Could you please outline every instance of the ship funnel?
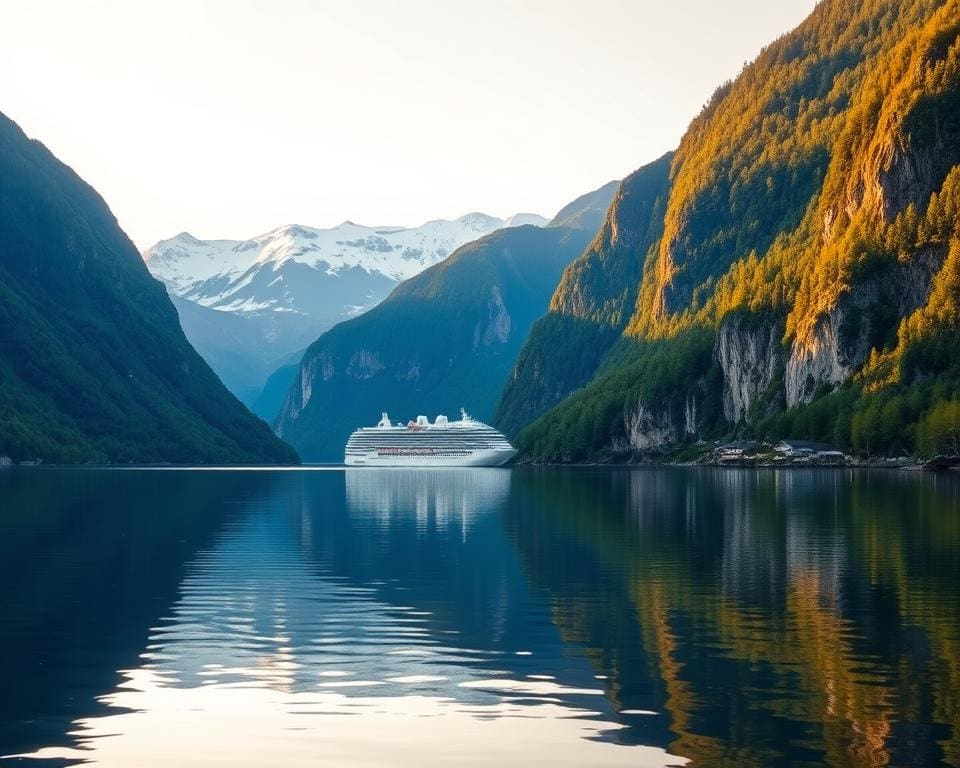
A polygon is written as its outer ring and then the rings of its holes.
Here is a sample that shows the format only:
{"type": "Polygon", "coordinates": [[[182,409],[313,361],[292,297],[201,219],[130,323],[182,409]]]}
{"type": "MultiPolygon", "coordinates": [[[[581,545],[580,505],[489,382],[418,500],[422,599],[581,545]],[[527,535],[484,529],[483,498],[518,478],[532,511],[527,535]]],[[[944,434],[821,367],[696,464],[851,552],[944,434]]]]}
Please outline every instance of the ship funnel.
{"type": "Polygon", "coordinates": [[[379,423],[378,422],[378,427],[384,428],[385,427],[390,427],[391,423],[387,412],[382,412],[381,419],[379,423]]]}

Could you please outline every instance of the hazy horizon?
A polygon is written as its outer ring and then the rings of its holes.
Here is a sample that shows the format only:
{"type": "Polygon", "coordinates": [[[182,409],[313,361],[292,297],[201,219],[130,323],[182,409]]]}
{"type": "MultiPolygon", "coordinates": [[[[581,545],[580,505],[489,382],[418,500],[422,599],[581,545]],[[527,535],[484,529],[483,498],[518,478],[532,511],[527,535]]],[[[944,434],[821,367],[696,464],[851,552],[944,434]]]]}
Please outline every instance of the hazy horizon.
{"type": "Polygon", "coordinates": [[[502,218],[524,211],[549,217],[573,198],[628,173],[673,147],[718,84],[732,77],[767,44],[796,25],[816,6],[812,0],[771,4],[757,0],[732,0],[721,7],[683,0],[667,4],[602,0],[587,7],[570,2],[489,3],[483,6],[427,0],[399,5],[373,0],[343,6],[294,0],[268,5],[257,1],[145,4],[104,1],[59,5],[49,0],[13,0],[0,7],[0,109],[72,167],[104,196],[120,223],[141,249],[185,230],[200,238],[244,239],[288,223],[330,228],[346,220],[373,226],[412,226],[478,211],[502,218]]]}

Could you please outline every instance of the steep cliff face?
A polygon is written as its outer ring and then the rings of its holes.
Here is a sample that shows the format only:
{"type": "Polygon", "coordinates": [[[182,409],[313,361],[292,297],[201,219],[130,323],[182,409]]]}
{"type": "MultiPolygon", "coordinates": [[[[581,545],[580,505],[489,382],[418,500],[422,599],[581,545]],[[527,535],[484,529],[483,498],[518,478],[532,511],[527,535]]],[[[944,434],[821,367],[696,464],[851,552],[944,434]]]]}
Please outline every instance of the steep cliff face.
{"type": "Polygon", "coordinates": [[[490,347],[495,344],[506,344],[509,338],[512,324],[510,315],[503,300],[499,285],[493,285],[490,289],[489,296],[487,300],[487,314],[478,319],[474,329],[474,352],[479,351],[481,346],[490,347]]]}
{"type": "Polygon", "coordinates": [[[594,232],[555,226],[504,229],[461,248],[444,262],[403,283],[378,307],[323,334],[306,352],[276,425],[277,432],[300,450],[309,461],[342,461],[344,445],[350,433],[361,425],[375,423],[381,410],[388,410],[394,419],[411,419],[418,415],[455,414],[464,406],[477,418],[489,420],[497,398],[522,342],[535,319],[545,311],[550,294],[564,267],[584,249],[594,232]]]}
{"type": "MultiPolygon", "coordinates": [[[[960,234],[960,0],[823,0],[800,27],[770,45],[736,80],[721,87],[690,127],[671,162],[652,239],[625,243],[618,263],[643,264],[637,277],[580,259],[565,274],[547,315],[532,335],[505,396],[513,414],[534,414],[553,391],[567,398],[520,434],[518,442],[529,458],[598,457],[745,431],[772,436],[784,428],[829,437],[852,447],[886,445],[891,450],[907,450],[897,434],[919,435],[938,398],[960,397],[960,379],[945,378],[960,354],[939,341],[926,344],[923,354],[910,352],[916,339],[944,339],[955,321],[949,312],[932,310],[930,297],[952,291],[947,256],[960,234]],[[633,315],[606,338],[600,356],[592,359],[578,342],[554,352],[536,336],[560,317],[616,317],[617,298],[635,299],[633,315]],[[545,374],[583,355],[596,371],[572,393],[545,374]],[[706,379],[717,386],[704,394],[694,435],[679,428],[678,412],[706,379]],[[880,412],[904,428],[872,430],[880,412]],[[669,390],[633,380],[640,375],[672,383],[669,390]],[[713,364],[705,366],[701,346],[709,341],[713,364]],[[920,386],[925,394],[905,400],[908,388],[920,386]]],[[[612,209],[603,232],[614,242],[622,219],[612,209]]]]}
{"type": "Polygon", "coordinates": [[[730,316],[723,321],[718,329],[715,352],[723,376],[723,412],[725,418],[732,426],[744,420],[752,406],[771,385],[784,364],[784,352],[782,343],[783,325],[773,317],[759,319],[739,313],[730,316]]]}
{"type": "Polygon", "coordinates": [[[908,31],[923,23],[936,11],[937,1],[873,0],[856,4],[827,0],[797,29],[769,45],[733,82],[722,85],[682,138],[673,164],[670,198],[665,212],[663,236],[657,243],[654,265],[644,282],[636,314],[630,321],[630,332],[639,335],[660,334],[673,317],[709,297],[712,283],[752,252],[761,256],[774,246],[780,236],[800,226],[810,205],[817,201],[840,134],[852,110],[857,90],[870,76],[876,59],[894,48],[908,31]]]}
{"type": "MultiPolygon", "coordinates": [[[[828,193],[824,199],[825,219],[836,219],[843,213],[849,221],[863,220],[890,223],[911,205],[920,211],[927,206],[931,192],[940,189],[949,171],[960,162],[960,96],[949,59],[960,29],[951,15],[951,3],[946,3],[926,24],[912,28],[890,59],[878,62],[872,66],[862,95],[863,109],[877,115],[874,121],[849,119],[839,140],[853,153],[852,167],[841,168],[835,163],[825,184],[828,193]],[[845,185],[844,194],[834,204],[831,186],[845,185]]],[[[830,241],[832,233],[827,229],[824,240],[830,241]]]]}
{"type": "Polygon", "coordinates": [[[949,173],[960,163],[960,79],[957,65],[960,28],[955,19],[956,3],[945,3],[924,23],[910,28],[888,57],[873,63],[860,94],[859,109],[851,110],[837,144],[824,184],[819,215],[822,226],[807,278],[800,285],[789,323],[795,330],[785,381],[787,406],[809,403],[819,390],[846,382],[864,365],[872,351],[893,347],[899,322],[924,304],[947,254],[947,242],[926,242],[950,236],[951,222],[935,221],[930,209],[931,196],[942,193],[949,173]]]}
{"type": "Polygon", "coordinates": [[[698,420],[698,398],[696,394],[689,394],[684,399],[681,406],[676,408],[639,401],[624,414],[624,436],[613,435],[610,444],[611,456],[636,459],[658,454],[667,448],[697,437],[702,427],[698,420]]]}
{"type": "Polygon", "coordinates": [[[946,254],[945,248],[935,247],[919,252],[905,263],[896,262],[881,268],[873,275],[861,276],[842,292],[830,309],[818,315],[811,331],[793,342],[786,365],[785,388],[786,405],[790,407],[810,402],[822,387],[834,387],[850,379],[867,361],[873,349],[882,349],[896,341],[895,334],[901,320],[926,303],[936,274],[942,268],[946,254]]]}

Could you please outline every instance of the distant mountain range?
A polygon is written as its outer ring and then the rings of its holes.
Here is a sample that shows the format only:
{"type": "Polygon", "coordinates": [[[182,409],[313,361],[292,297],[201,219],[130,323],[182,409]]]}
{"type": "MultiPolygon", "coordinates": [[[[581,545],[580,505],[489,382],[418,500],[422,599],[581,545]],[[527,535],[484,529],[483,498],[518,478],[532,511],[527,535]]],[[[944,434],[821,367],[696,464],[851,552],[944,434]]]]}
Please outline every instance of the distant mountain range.
{"type": "Polygon", "coordinates": [[[185,334],[233,392],[249,404],[254,403],[270,373],[285,363],[298,358],[298,354],[324,330],[379,303],[398,282],[413,276],[446,258],[462,245],[502,228],[524,225],[544,226],[548,220],[534,214],[521,214],[505,219],[472,212],[453,221],[435,220],[415,228],[362,226],[348,221],[329,230],[296,225],[285,226],[249,240],[200,240],[185,232],[146,249],[142,257],[153,275],[164,281],[175,301],[185,334]]]}
{"type": "Polygon", "coordinates": [[[99,195],[37,141],[29,140],[15,123],[0,114],[0,376],[0,455],[17,460],[75,463],[259,463],[296,462],[296,453],[231,395],[186,340],[166,291],[147,271],[137,251],[99,195]]]}
{"type": "MultiPolygon", "coordinates": [[[[177,296],[207,307],[229,312],[244,313],[269,310],[315,314],[330,311],[325,302],[317,303],[317,286],[303,284],[303,276],[315,273],[312,279],[334,278],[343,284],[354,270],[383,277],[393,283],[406,279],[444,259],[460,246],[502,228],[524,225],[545,226],[549,220],[535,214],[519,214],[504,220],[480,213],[471,213],[454,220],[432,220],[416,228],[363,226],[347,221],[334,228],[322,229],[296,225],[284,226],[249,240],[200,240],[185,232],[146,249],[143,257],[152,274],[164,281],[177,296]],[[298,269],[297,265],[307,267],[311,272],[298,269]]],[[[367,307],[368,295],[351,292],[349,287],[341,287],[342,301],[334,303],[334,311],[342,308],[346,312],[367,307]]]]}
{"type": "Polygon", "coordinates": [[[477,418],[489,420],[517,353],[534,320],[541,315],[564,267],[580,254],[593,237],[618,184],[614,182],[573,201],[547,227],[523,226],[501,229],[463,246],[442,262],[399,284],[382,304],[360,316],[336,325],[308,348],[299,367],[278,370],[263,394],[276,393],[286,383],[289,391],[277,424],[277,432],[312,461],[342,461],[346,437],[359,425],[376,422],[383,408],[400,420],[423,414],[456,414],[463,405],[477,418]]]}

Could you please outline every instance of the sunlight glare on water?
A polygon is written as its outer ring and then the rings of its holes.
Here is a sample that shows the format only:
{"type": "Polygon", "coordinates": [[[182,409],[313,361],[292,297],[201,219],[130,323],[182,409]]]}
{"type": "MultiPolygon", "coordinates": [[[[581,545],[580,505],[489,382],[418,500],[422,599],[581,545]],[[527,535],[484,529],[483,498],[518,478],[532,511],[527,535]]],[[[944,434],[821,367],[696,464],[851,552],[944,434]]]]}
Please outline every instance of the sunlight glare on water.
{"type": "Polygon", "coordinates": [[[0,754],[106,766],[329,766],[579,765],[634,766],[712,765],[735,758],[739,765],[898,765],[911,749],[931,765],[948,764],[960,753],[952,689],[960,647],[957,548],[960,541],[957,480],[893,474],[653,470],[354,470],[339,473],[43,470],[0,475],[0,489],[10,511],[0,523],[7,584],[0,606],[2,672],[18,694],[0,703],[0,754]],[[906,683],[931,692],[933,705],[901,695],[906,683]]]}

